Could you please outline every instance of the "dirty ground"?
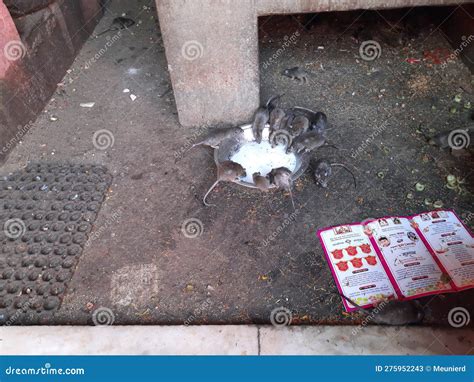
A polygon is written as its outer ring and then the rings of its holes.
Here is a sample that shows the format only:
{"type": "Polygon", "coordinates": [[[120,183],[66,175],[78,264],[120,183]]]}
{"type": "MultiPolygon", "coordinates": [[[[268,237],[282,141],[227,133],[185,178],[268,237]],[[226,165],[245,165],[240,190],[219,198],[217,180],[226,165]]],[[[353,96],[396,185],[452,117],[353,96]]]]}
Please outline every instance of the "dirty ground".
{"type": "MultiPolygon", "coordinates": [[[[215,168],[210,149],[196,148],[175,164],[175,157],[195,132],[179,126],[153,1],[113,1],[95,32],[106,30],[114,17],[124,14],[137,22],[128,30],[107,33],[87,42],[47,107],[1,168],[2,175],[23,168],[30,161],[61,162],[105,165],[114,177],[93,229],[96,239],[84,249],[58,311],[45,324],[91,324],[97,308],[110,308],[116,324],[199,324],[270,323],[270,313],[281,306],[291,311],[293,324],[344,324],[361,322],[363,316],[346,314],[339,298],[316,235],[318,228],[392,214],[412,214],[434,208],[424,202],[441,201],[446,208],[452,208],[472,227],[472,177],[457,191],[445,187],[449,173],[466,179],[472,168],[472,157],[456,157],[427,144],[424,136],[451,128],[472,125],[472,75],[458,58],[443,67],[435,57],[451,48],[438,26],[422,22],[419,35],[401,31],[401,41],[373,32],[361,37],[361,27],[370,23],[365,12],[347,14],[334,23],[335,15],[271,17],[260,19],[261,100],[277,93],[284,93],[283,106],[298,105],[326,112],[330,124],[329,139],[340,149],[324,148],[314,153],[314,158],[326,157],[352,165],[359,183],[355,190],[347,173],[336,170],[327,190],[317,188],[309,172],[295,184],[295,213],[288,196],[277,192],[268,194],[221,183],[208,199],[218,207],[204,208],[199,200],[215,179],[215,168]],[[359,58],[359,42],[369,38],[381,42],[381,56],[371,62],[359,58]],[[280,75],[285,68],[301,65],[309,74],[306,85],[280,75]],[[97,133],[104,128],[112,133],[98,145],[97,133]],[[423,192],[414,190],[417,182],[426,186],[423,192]],[[292,41],[282,52],[284,41],[292,41]]],[[[447,312],[458,305],[473,310],[473,290],[460,293],[421,299],[427,310],[425,322],[447,325],[447,312]]],[[[387,28],[385,17],[380,16],[378,26],[387,28]]]]}

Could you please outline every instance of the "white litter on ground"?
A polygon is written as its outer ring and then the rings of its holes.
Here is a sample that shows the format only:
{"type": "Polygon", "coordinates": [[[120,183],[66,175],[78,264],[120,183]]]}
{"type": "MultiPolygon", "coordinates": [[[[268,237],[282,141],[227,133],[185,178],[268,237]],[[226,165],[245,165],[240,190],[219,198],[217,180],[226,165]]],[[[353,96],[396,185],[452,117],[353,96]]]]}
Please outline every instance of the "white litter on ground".
{"type": "Polygon", "coordinates": [[[80,106],[84,108],[91,108],[96,104],[93,102],[88,102],[86,103],[80,103],[80,106]]]}

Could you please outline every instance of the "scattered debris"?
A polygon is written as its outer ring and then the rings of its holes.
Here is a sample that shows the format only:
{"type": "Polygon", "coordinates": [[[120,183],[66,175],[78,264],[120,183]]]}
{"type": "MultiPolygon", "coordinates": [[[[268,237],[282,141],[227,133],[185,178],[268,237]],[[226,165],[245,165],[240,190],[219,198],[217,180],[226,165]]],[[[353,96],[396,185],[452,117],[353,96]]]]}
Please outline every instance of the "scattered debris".
{"type": "Polygon", "coordinates": [[[447,179],[447,183],[446,186],[448,189],[455,190],[457,193],[462,194],[464,193],[464,188],[463,190],[462,186],[465,182],[465,179],[460,178],[455,176],[451,174],[449,174],[446,179],[447,179]]]}
{"type": "Polygon", "coordinates": [[[430,88],[429,83],[430,85],[430,79],[428,76],[421,74],[411,77],[407,84],[410,89],[413,93],[412,97],[413,96],[418,95],[425,95],[429,92],[430,88]]]}
{"type": "Polygon", "coordinates": [[[129,96],[132,101],[135,101],[137,97],[137,96],[133,94],[129,94],[131,95],[129,96]]]}
{"type": "Polygon", "coordinates": [[[87,108],[92,108],[95,104],[95,102],[87,102],[85,103],[80,103],[80,107],[87,108]]]}
{"type": "Polygon", "coordinates": [[[410,64],[420,63],[421,61],[420,59],[412,58],[407,58],[405,61],[410,64]]]}
{"type": "Polygon", "coordinates": [[[425,185],[421,183],[416,183],[415,186],[416,191],[420,192],[424,191],[425,187],[425,185]]]}

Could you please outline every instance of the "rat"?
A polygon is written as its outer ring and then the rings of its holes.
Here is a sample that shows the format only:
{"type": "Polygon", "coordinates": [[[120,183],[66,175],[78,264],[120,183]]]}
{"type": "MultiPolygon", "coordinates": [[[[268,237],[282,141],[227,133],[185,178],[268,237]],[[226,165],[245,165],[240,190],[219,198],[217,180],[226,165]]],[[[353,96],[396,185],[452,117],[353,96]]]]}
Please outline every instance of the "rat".
{"type": "Polygon", "coordinates": [[[125,29],[130,27],[134,25],[135,21],[129,18],[124,17],[120,16],[113,19],[113,20],[110,27],[106,30],[96,35],[95,37],[98,37],[110,31],[115,31],[125,29]]]}
{"type": "Polygon", "coordinates": [[[297,80],[301,82],[302,83],[306,83],[308,80],[308,74],[305,70],[300,67],[294,67],[286,69],[282,72],[282,75],[290,78],[291,79],[297,80]]]}
{"type": "Polygon", "coordinates": [[[280,129],[282,124],[282,121],[286,114],[283,109],[277,107],[270,112],[269,121],[269,131],[270,135],[275,131],[280,129]]]}
{"type": "Polygon", "coordinates": [[[291,145],[292,135],[290,131],[290,127],[292,122],[295,117],[294,113],[290,111],[284,115],[281,121],[280,126],[281,133],[277,131],[273,131],[269,136],[269,140],[273,149],[275,146],[282,144],[288,148],[289,143],[291,145]]]}
{"type": "Polygon", "coordinates": [[[301,116],[295,116],[295,117],[292,122],[289,130],[291,135],[294,137],[296,137],[307,132],[308,131],[310,126],[310,122],[308,118],[300,115],[301,116]]]}
{"type": "Polygon", "coordinates": [[[311,122],[310,130],[316,131],[320,133],[324,133],[327,129],[327,116],[322,112],[317,112],[314,119],[311,122]]]}
{"type": "Polygon", "coordinates": [[[270,98],[265,105],[260,107],[256,110],[252,124],[251,129],[256,142],[260,144],[262,140],[262,133],[266,125],[269,121],[270,116],[270,112],[276,107],[274,102],[283,95],[277,95],[270,98]]]}
{"type": "Polygon", "coordinates": [[[322,146],[326,143],[326,137],[322,134],[315,131],[309,131],[299,136],[294,139],[291,146],[287,150],[287,152],[292,151],[297,153],[304,152],[308,152],[313,150],[322,146]]]}
{"type": "Polygon", "coordinates": [[[337,166],[342,167],[352,175],[354,182],[355,189],[357,187],[356,178],[352,171],[347,168],[344,164],[336,163],[331,163],[327,160],[321,159],[315,163],[314,168],[314,174],[316,182],[318,185],[324,188],[327,188],[327,183],[329,178],[332,174],[332,167],[337,166]]]}
{"type": "Polygon", "coordinates": [[[264,192],[268,192],[269,191],[271,187],[271,183],[268,174],[267,176],[263,176],[259,173],[261,172],[257,172],[253,174],[253,180],[256,187],[260,190],[264,192]]]}
{"type": "MultiPolygon", "coordinates": [[[[221,128],[215,129],[211,132],[202,140],[194,144],[182,152],[183,156],[188,151],[200,145],[209,146],[213,148],[218,148],[219,144],[224,140],[230,138],[236,137],[243,133],[243,130],[239,127],[230,127],[226,128],[221,128]]],[[[180,158],[179,156],[175,161],[175,164],[180,158]]]]}
{"type": "Polygon", "coordinates": [[[291,187],[292,189],[292,181],[291,177],[292,173],[288,168],[284,167],[280,167],[275,169],[272,169],[269,175],[271,183],[275,184],[277,188],[281,189],[285,191],[289,192],[294,211],[295,210],[295,206],[294,202],[291,187]]]}
{"type": "Polygon", "coordinates": [[[410,300],[406,301],[394,300],[384,301],[380,303],[372,310],[370,310],[363,308],[341,293],[340,296],[372,318],[375,323],[389,325],[404,325],[420,323],[424,317],[424,311],[421,305],[418,301],[410,300]]]}
{"type": "Polygon", "coordinates": [[[209,194],[217,185],[221,181],[235,182],[238,181],[240,177],[245,177],[246,173],[245,169],[239,164],[235,162],[231,161],[224,161],[217,165],[217,179],[214,183],[209,189],[206,193],[203,199],[204,206],[212,206],[206,202],[206,199],[209,194]]]}
{"type": "Polygon", "coordinates": [[[310,123],[309,130],[316,131],[320,133],[324,133],[327,129],[327,116],[322,112],[316,112],[312,110],[302,107],[296,106],[291,109],[297,114],[302,115],[309,119],[310,123]]]}

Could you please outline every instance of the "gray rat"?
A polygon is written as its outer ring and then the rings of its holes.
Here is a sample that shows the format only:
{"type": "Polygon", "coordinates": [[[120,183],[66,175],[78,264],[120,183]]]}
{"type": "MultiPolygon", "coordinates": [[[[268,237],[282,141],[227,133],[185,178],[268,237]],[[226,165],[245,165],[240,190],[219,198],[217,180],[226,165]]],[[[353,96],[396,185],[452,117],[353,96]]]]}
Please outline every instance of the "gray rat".
{"type": "Polygon", "coordinates": [[[217,185],[221,181],[235,182],[239,180],[240,177],[245,177],[246,173],[245,169],[239,164],[235,162],[231,161],[222,161],[217,167],[217,179],[204,196],[203,202],[205,206],[212,206],[206,202],[206,199],[209,194],[217,185]]]}
{"type": "Polygon", "coordinates": [[[275,131],[270,134],[269,139],[270,144],[271,142],[271,147],[274,148],[277,146],[283,146],[287,150],[292,141],[292,134],[286,129],[281,129],[275,131]]]}
{"type": "Polygon", "coordinates": [[[327,129],[327,116],[322,112],[316,112],[312,110],[302,107],[296,106],[291,109],[298,115],[303,115],[309,119],[310,123],[309,130],[316,131],[320,133],[324,133],[327,129]]]}
{"type": "Polygon", "coordinates": [[[300,67],[294,67],[286,69],[281,74],[292,79],[300,81],[302,83],[306,83],[308,80],[308,74],[305,70],[300,67]]]}
{"type": "Polygon", "coordinates": [[[292,122],[289,130],[292,137],[296,137],[307,132],[308,131],[310,126],[310,122],[308,118],[304,116],[299,115],[294,118],[292,122]]]}
{"type": "Polygon", "coordinates": [[[269,175],[271,183],[275,184],[277,188],[281,189],[290,193],[290,196],[293,207],[295,210],[295,206],[294,202],[291,187],[292,189],[292,178],[291,180],[292,172],[288,168],[284,167],[280,167],[275,169],[272,169],[269,175]]]}
{"type": "Polygon", "coordinates": [[[260,144],[262,140],[262,133],[266,125],[269,121],[270,116],[270,112],[275,108],[274,101],[282,96],[281,95],[277,95],[270,98],[267,102],[265,106],[262,106],[257,109],[254,115],[253,121],[251,126],[252,132],[256,142],[260,144]]]}
{"type": "Polygon", "coordinates": [[[353,178],[355,188],[357,187],[356,178],[352,171],[347,168],[344,164],[336,163],[331,163],[327,160],[323,159],[319,159],[314,165],[314,174],[316,182],[318,185],[324,188],[327,188],[327,183],[329,178],[332,174],[332,166],[338,166],[343,168],[351,174],[353,178]]]}
{"type": "Polygon", "coordinates": [[[353,301],[342,294],[339,295],[354,306],[358,308],[372,318],[375,323],[387,325],[404,325],[420,323],[424,318],[424,311],[421,305],[418,301],[410,300],[406,301],[394,300],[385,301],[380,303],[373,310],[369,310],[361,307],[353,301]]]}
{"type": "MultiPolygon", "coordinates": [[[[222,141],[226,139],[236,137],[242,134],[243,130],[239,127],[230,127],[226,128],[221,128],[215,129],[211,132],[203,139],[197,143],[193,144],[192,146],[184,150],[183,154],[195,147],[200,145],[204,145],[209,146],[213,148],[217,148],[222,141]]],[[[175,162],[180,158],[178,157],[175,162]]]]}
{"type": "Polygon", "coordinates": [[[326,143],[326,137],[322,134],[315,131],[309,131],[299,136],[294,139],[290,148],[288,148],[287,152],[292,151],[297,153],[304,152],[308,152],[313,150],[322,146],[326,143]]]}
{"type": "Polygon", "coordinates": [[[259,173],[261,172],[257,172],[253,174],[253,180],[256,187],[260,190],[264,192],[268,192],[269,191],[271,187],[271,183],[268,174],[267,176],[263,176],[259,173]]]}
{"type": "Polygon", "coordinates": [[[274,131],[270,134],[269,138],[272,148],[276,147],[278,145],[284,145],[288,150],[288,145],[290,145],[292,140],[292,135],[290,131],[290,127],[292,122],[295,116],[291,111],[285,114],[282,119],[280,125],[280,129],[274,131]]]}
{"type": "Polygon", "coordinates": [[[95,37],[98,37],[110,31],[115,31],[125,29],[130,27],[134,25],[135,21],[129,18],[124,17],[120,16],[113,19],[110,27],[106,30],[96,35],[95,37]]]}
{"type": "Polygon", "coordinates": [[[286,114],[284,110],[278,107],[277,107],[270,112],[269,121],[269,133],[271,134],[275,131],[280,129],[281,127],[282,121],[286,114]]]}

